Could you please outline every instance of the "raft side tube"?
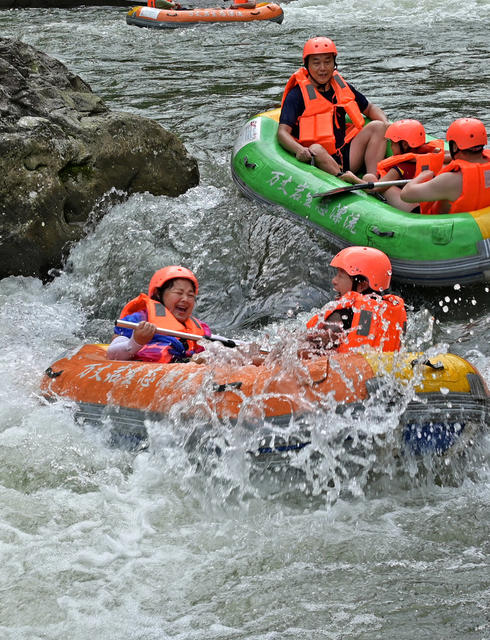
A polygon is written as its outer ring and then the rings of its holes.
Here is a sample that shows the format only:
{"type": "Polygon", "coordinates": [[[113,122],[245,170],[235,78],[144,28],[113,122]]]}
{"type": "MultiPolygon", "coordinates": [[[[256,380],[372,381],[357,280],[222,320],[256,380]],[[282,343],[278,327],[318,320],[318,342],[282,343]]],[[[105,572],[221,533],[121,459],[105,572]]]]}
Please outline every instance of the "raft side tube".
{"type": "MultiPolygon", "coordinates": [[[[415,398],[410,401],[400,421],[409,444],[413,441],[415,451],[422,451],[419,440],[425,442],[429,450],[440,453],[455,446],[457,436],[488,425],[489,397],[487,386],[477,370],[463,358],[452,354],[439,354],[428,359],[421,353],[382,354],[375,352],[330,355],[310,361],[293,373],[274,368],[248,365],[236,368],[225,367],[221,370],[194,363],[168,364],[106,360],[107,345],[85,345],[51,364],[41,382],[42,393],[49,399],[69,398],[79,406],[78,416],[85,421],[103,425],[109,418],[115,432],[144,441],[144,420],[163,421],[177,402],[183,405],[182,418],[192,418],[209,416],[209,411],[225,424],[244,423],[251,417],[242,415],[243,400],[256,396],[261,399],[260,408],[250,427],[260,433],[265,423],[277,426],[287,426],[292,419],[308,424],[308,415],[322,405],[321,399],[333,398],[338,413],[349,410],[353,416],[364,410],[369,396],[390,410],[390,396],[379,395],[387,379],[414,386],[415,398]]],[[[307,430],[296,435],[294,442],[280,443],[282,453],[298,451],[309,442],[310,435],[307,430]]],[[[257,445],[264,452],[271,444],[257,445]]]]}
{"type": "Polygon", "coordinates": [[[373,246],[389,254],[393,267],[394,277],[399,280],[429,286],[441,286],[487,281],[490,275],[490,207],[477,212],[432,216],[423,216],[397,210],[374,196],[359,190],[328,198],[314,198],[313,194],[347,185],[341,180],[314,167],[298,161],[294,156],[282,148],[277,141],[278,109],[253,117],[242,128],[234,144],[231,161],[232,178],[246,197],[285,212],[294,220],[312,226],[326,236],[335,247],[341,249],[351,245],[373,246]]]}

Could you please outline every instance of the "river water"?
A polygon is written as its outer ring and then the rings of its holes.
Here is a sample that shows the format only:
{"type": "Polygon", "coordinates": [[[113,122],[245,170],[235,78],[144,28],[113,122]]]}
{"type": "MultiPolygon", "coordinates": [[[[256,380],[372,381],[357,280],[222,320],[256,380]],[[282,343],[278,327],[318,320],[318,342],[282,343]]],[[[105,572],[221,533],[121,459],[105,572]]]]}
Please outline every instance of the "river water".
{"type": "MultiPolygon", "coordinates": [[[[66,63],[115,109],[128,110],[154,119],[179,135],[200,164],[201,185],[176,199],[139,194],[114,207],[71,252],[66,268],[49,285],[32,278],[7,278],[0,282],[2,384],[0,390],[0,638],[7,640],[86,640],[239,639],[488,640],[489,440],[483,436],[468,451],[463,463],[447,458],[447,473],[435,472],[430,461],[398,460],[388,451],[368,451],[353,473],[349,454],[340,446],[323,442],[325,476],[308,477],[309,462],[305,458],[305,482],[286,476],[254,478],[239,446],[206,464],[175,444],[180,424],[149,424],[150,450],[136,454],[108,446],[103,434],[78,425],[70,404],[45,405],[37,392],[42,371],[63,351],[85,341],[107,341],[121,305],[141,290],[154,270],[168,263],[182,263],[196,271],[202,285],[196,313],[218,332],[265,341],[283,340],[331,296],[328,265],[333,250],[320,235],[244,199],[231,182],[229,167],[232,144],[246,118],[279,104],[283,85],[300,60],[302,44],[310,36],[324,34],[336,40],[340,71],[391,117],[419,117],[430,133],[441,137],[454,117],[475,116],[490,126],[488,44],[490,17],[488,2],[449,0],[356,3],[298,0],[284,5],[284,24],[214,25],[162,32],[126,26],[124,8],[11,10],[0,13],[0,35],[22,39],[66,63]]],[[[488,382],[490,371],[488,285],[442,290],[397,289],[411,305],[407,347],[457,352],[477,366],[488,382]]],[[[346,418],[322,416],[332,431],[346,418]]],[[[385,422],[386,431],[398,421],[396,408],[385,422]]],[[[380,429],[367,415],[364,431],[380,429]]]]}

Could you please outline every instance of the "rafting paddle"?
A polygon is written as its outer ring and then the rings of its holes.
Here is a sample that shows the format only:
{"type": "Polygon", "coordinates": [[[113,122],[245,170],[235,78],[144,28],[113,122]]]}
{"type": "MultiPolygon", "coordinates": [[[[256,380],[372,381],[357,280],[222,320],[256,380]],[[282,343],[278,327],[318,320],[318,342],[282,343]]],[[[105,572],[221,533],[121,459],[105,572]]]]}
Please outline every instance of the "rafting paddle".
{"type": "Polygon", "coordinates": [[[411,180],[406,179],[404,180],[386,181],[361,183],[352,185],[348,185],[344,187],[340,187],[324,192],[313,194],[313,197],[318,198],[329,197],[335,195],[349,192],[357,190],[363,190],[372,189],[380,186],[384,187],[395,186],[401,186],[407,184],[411,180]]]}
{"type": "MultiPolygon", "coordinates": [[[[157,328],[156,333],[184,339],[189,339],[197,341],[204,339],[204,340],[221,342],[225,346],[232,348],[239,346],[240,342],[235,341],[219,335],[212,334],[209,336],[193,334],[179,331],[161,328],[157,328]]],[[[117,320],[115,325],[124,328],[135,329],[139,324],[123,320],[117,320]]]]}

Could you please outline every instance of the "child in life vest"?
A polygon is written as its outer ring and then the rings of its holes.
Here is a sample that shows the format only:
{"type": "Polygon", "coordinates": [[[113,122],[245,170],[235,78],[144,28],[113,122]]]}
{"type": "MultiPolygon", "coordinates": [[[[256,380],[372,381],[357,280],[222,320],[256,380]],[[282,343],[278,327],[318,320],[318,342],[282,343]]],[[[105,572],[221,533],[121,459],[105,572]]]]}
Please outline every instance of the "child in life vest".
{"type": "Polygon", "coordinates": [[[406,324],[406,313],[403,299],[393,294],[385,293],[390,286],[392,269],[389,258],[380,250],[370,247],[354,247],[345,248],[333,258],[330,265],[338,269],[332,280],[333,287],[337,294],[336,300],[325,307],[321,318],[317,314],[307,322],[307,339],[314,348],[300,354],[308,356],[333,348],[340,352],[347,352],[352,349],[366,345],[386,351],[399,351],[406,324]]]}
{"type": "Polygon", "coordinates": [[[490,149],[484,149],[488,141],[487,131],[483,122],[475,118],[460,118],[453,122],[446,131],[446,139],[449,144],[451,161],[438,172],[424,171],[402,189],[401,198],[408,203],[419,202],[421,214],[427,215],[450,214],[483,209],[490,206],[490,149]]]}
{"type": "MultiPolygon", "coordinates": [[[[377,166],[377,175],[367,173],[363,177],[363,182],[382,182],[406,179],[411,180],[425,170],[429,169],[435,173],[439,172],[445,160],[444,140],[434,140],[427,143],[425,130],[422,124],[417,120],[403,119],[395,122],[388,127],[384,137],[391,142],[392,155],[379,162],[377,166]]],[[[420,210],[417,203],[407,203],[400,198],[401,188],[395,185],[385,188],[378,186],[370,192],[382,193],[389,204],[403,211],[418,213],[420,210]]]]}
{"type": "Polygon", "coordinates": [[[191,316],[198,291],[198,282],[192,271],[180,266],[169,266],[157,271],[151,279],[147,295],[142,293],[136,298],[127,303],[121,312],[120,319],[139,324],[134,330],[115,326],[115,336],[107,351],[107,358],[117,360],[137,360],[163,363],[187,361],[195,354],[205,350],[195,341],[163,335],[156,332],[157,327],[191,334],[207,336],[212,335],[208,325],[191,316]]]}

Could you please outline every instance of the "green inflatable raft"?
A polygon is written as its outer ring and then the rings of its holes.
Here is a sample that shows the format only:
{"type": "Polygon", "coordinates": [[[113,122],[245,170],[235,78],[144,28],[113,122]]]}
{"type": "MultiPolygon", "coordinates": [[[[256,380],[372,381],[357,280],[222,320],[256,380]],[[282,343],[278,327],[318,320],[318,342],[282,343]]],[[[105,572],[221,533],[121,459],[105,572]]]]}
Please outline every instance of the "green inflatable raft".
{"type": "Polygon", "coordinates": [[[399,281],[428,286],[445,286],[490,281],[490,207],[476,211],[449,215],[427,216],[403,212],[360,190],[327,198],[315,197],[315,194],[346,185],[340,179],[299,161],[278,144],[276,135],[280,110],[275,110],[257,115],[247,122],[240,132],[232,152],[232,177],[245,196],[265,204],[282,208],[296,219],[313,226],[323,232],[337,249],[353,245],[373,246],[385,252],[391,259],[394,277],[399,281]]]}

